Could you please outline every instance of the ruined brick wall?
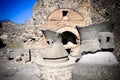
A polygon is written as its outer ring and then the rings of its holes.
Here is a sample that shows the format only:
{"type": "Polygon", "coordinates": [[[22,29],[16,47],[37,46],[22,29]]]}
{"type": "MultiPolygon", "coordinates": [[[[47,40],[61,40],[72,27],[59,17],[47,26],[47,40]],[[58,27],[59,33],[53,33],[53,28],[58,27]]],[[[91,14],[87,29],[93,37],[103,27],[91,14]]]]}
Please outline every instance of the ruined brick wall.
{"type": "Polygon", "coordinates": [[[88,0],[62,0],[64,1],[58,0],[38,0],[34,6],[33,9],[33,13],[30,23],[32,24],[39,25],[43,24],[47,21],[47,17],[55,10],[65,8],[71,9],[76,11],[80,13],[84,18],[84,20],[88,26],[91,22],[90,15],[90,1],[88,0]]]}
{"type": "Polygon", "coordinates": [[[62,9],[59,9],[52,12],[48,17],[47,22],[43,25],[47,28],[46,29],[56,30],[55,31],[62,27],[67,27],[65,26],[74,27],[75,29],[76,25],[78,25],[82,26],[86,25],[84,19],[82,15],[77,12],[70,9],[64,9],[66,8],[62,9]]]}
{"type": "MultiPolygon", "coordinates": [[[[37,0],[37,1],[33,7],[33,14],[30,20],[26,22],[24,26],[26,26],[26,29],[25,29],[27,33],[24,33],[28,35],[31,34],[33,36],[38,36],[35,34],[39,34],[40,30],[42,29],[46,29],[44,24],[45,24],[49,21],[48,16],[49,18],[50,14],[57,10],[64,9],[70,9],[77,12],[83,17],[83,21],[85,26],[88,25],[96,23],[104,22],[105,21],[109,21],[113,24],[114,28],[113,31],[115,35],[115,44],[116,48],[117,56],[119,56],[120,51],[119,47],[120,49],[120,42],[119,35],[120,31],[119,27],[120,28],[119,24],[120,20],[120,1],[118,0],[109,0],[111,1],[105,0],[37,0]]],[[[34,41],[31,45],[33,46],[34,44],[37,45],[41,45],[39,44],[41,43],[39,42],[44,43],[45,45],[44,40],[46,39],[43,39],[42,34],[41,35],[40,33],[41,37],[35,37],[33,38],[38,38],[42,40],[40,41],[39,41],[34,43],[34,41]],[[44,41],[43,42],[41,42],[42,41],[44,41]]],[[[54,24],[46,24],[49,25],[51,29],[55,29],[53,25],[54,24]]],[[[57,16],[59,17],[57,14],[55,17],[57,16]]],[[[65,21],[62,22],[65,23],[65,21]]],[[[72,22],[71,24],[73,24],[72,22]]],[[[56,25],[55,23],[54,25],[56,25]]],[[[28,43],[27,45],[29,45],[28,43]]]]}
{"type": "MultiPolygon", "coordinates": [[[[62,27],[66,27],[65,25],[69,26],[70,27],[75,27],[77,24],[83,26],[89,25],[91,24],[90,11],[90,1],[88,0],[62,0],[64,1],[58,0],[37,0],[37,1],[33,7],[33,14],[31,19],[25,23],[26,30],[25,35],[27,34],[28,35],[32,35],[36,36],[36,34],[39,34],[40,30],[43,29],[47,29],[46,26],[49,26],[49,29],[56,30],[54,31],[58,30],[56,28],[56,24],[58,28],[62,27]],[[73,16],[75,20],[76,13],[75,15],[74,13],[75,11],[78,15],[79,13],[81,18],[82,16],[82,22],[80,19],[79,21],[73,20],[68,19],[67,21],[65,20],[58,22],[52,22],[52,24],[48,18],[50,18],[50,14],[51,16],[56,10],[58,14],[60,10],[61,12],[63,8],[65,10],[72,12],[68,15],[72,17],[73,16]]],[[[35,45],[39,45],[38,47],[40,47],[40,43],[44,43],[45,39],[42,38],[44,37],[34,37],[32,38],[36,38],[34,39],[39,38],[39,41],[32,42],[32,48],[35,45]],[[41,38],[41,42],[40,40],[41,38]]],[[[58,20],[60,16],[61,18],[61,13],[60,15],[56,15],[52,16],[52,18],[57,17],[58,17],[58,20]]],[[[41,45],[44,46],[45,46],[45,44],[41,45]]],[[[40,35],[42,35],[41,33],[40,35]]],[[[27,45],[29,45],[28,43],[27,45]]]]}

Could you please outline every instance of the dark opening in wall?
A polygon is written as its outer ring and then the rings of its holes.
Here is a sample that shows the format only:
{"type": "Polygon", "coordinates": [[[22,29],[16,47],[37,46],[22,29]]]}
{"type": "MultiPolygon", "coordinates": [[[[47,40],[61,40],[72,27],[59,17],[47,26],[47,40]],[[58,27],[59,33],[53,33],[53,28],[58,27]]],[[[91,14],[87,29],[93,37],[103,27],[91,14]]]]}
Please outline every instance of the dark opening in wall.
{"type": "Polygon", "coordinates": [[[106,42],[109,42],[110,41],[110,37],[107,37],[106,42]]]}
{"type": "Polygon", "coordinates": [[[48,42],[47,40],[47,44],[50,44],[49,40],[48,42]]]}
{"type": "Polygon", "coordinates": [[[108,16],[109,16],[109,13],[106,12],[105,15],[108,16]]]}
{"type": "Polygon", "coordinates": [[[33,20],[36,20],[34,17],[33,20]]]}
{"type": "Polygon", "coordinates": [[[72,49],[66,49],[66,50],[70,55],[71,50],[72,49]]]}
{"type": "Polygon", "coordinates": [[[63,17],[67,16],[68,11],[62,11],[62,13],[63,17]]]}
{"type": "Polygon", "coordinates": [[[77,39],[76,35],[71,32],[67,31],[66,31],[64,32],[63,32],[61,36],[62,36],[62,42],[65,46],[68,42],[74,43],[72,44],[77,44],[76,39],[77,39]]]}
{"type": "Polygon", "coordinates": [[[4,48],[6,45],[6,43],[5,45],[1,39],[0,40],[0,48],[4,48]]]}
{"type": "Polygon", "coordinates": [[[101,39],[98,39],[99,43],[101,43],[101,39]]]}

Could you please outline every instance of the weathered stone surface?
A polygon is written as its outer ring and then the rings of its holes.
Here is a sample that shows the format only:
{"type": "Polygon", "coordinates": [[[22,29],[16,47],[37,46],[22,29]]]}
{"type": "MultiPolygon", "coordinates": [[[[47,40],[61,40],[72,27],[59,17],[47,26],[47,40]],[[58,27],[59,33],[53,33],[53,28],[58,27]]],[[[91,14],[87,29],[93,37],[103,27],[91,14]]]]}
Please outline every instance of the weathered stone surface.
{"type": "Polygon", "coordinates": [[[2,30],[0,30],[0,32],[2,32],[2,34],[0,34],[0,37],[2,38],[4,45],[5,43],[7,47],[12,48],[21,47],[22,45],[22,41],[21,36],[24,30],[24,26],[20,25],[10,21],[6,21],[2,22],[2,30]]]}
{"type": "Polygon", "coordinates": [[[60,43],[61,39],[61,35],[60,34],[53,31],[48,30],[44,30],[46,31],[43,31],[43,33],[45,36],[47,43],[47,44],[51,44],[57,41],[59,41],[60,43]]]}
{"type": "Polygon", "coordinates": [[[8,60],[9,56],[7,53],[7,50],[4,48],[0,48],[0,61],[4,61],[8,60]]]}
{"type": "Polygon", "coordinates": [[[9,54],[9,60],[14,60],[14,62],[17,58],[19,62],[20,55],[24,53],[24,48],[11,48],[13,49],[8,48],[7,51],[8,56],[9,54]]]}
{"type": "Polygon", "coordinates": [[[39,80],[39,77],[36,75],[32,69],[24,69],[18,72],[14,75],[13,80],[18,80],[16,79],[23,80],[39,80]]]}
{"type": "Polygon", "coordinates": [[[78,63],[76,63],[75,66],[72,71],[72,80],[81,80],[79,79],[84,80],[119,80],[120,78],[119,73],[120,75],[120,69],[119,68],[120,66],[118,65],[96,65],[86,64],[82,63],[84,64],[78,63]]]}
{"type": "MultiPolygon", "coordinates": [[[[48,65],[44,65],[39,67],[40,69],[40,73],[42,73],[43,74],[40,79],[41,79],[45,80],[43,79],[48,80],[72,80],[71,77],[71,71],[73,67],[72,65],[68,65],[72,63],[70,62],[66,62],[65,66],[64,64],[63,66],[64,62],[63,64],[61,63],[51,63],[53,64],[46,66],[48,65]],[[61,65],[60,66],[60,64],[61,64],[61,65]],[[55,65],[55,66],[54,67],[54,65],[55,65]]],[[[47,64],[47,63],[46,62],[46,64],[47,64]]],[[[49,64],[49,63],[48,62],[48,64],[49,64]]]]}
{"type": "Polygon", "coordinates": [[[93,53],[102,49],[101,48],[99,45],[99,41],[96,39],[94,40],[85,40],[81,42],[80,51],[80,53],[84,52],[82,53],[87,52],[85,53],[89,52],[92,52],[93,53]],[[92,46],[92,47],[91,48],[91,46],[92,46]]]}
{"type": "Polygon", "coordinates": [[[97,80],[95,79],[100,80],[109,80],[107,79],[112,80],[116,80],[120,79],[119,74],[120,74],[120,70],[119,67],[120,67],[119,63],[115,57],[113,53],[109,52],[97,52],[93,54],[88,53],[88,54],[82,56],[78,62],[79,63],[76,63],[72,71],[72,79],[75,80],[80,80],[78,79],[87,80],[97,80]]]}
{"type": "Polygon", "coordinates": [[[20,63],[16,63],[12,61],[7,61],[9,62],[0,62],[1,63],[0,68],[0,80],[35,80],[33,79],[38,80],[39,80],[39,77],[41,77],[41,73],[40,75],[39,70],[36,64],[32,63],[28,64],[24,64],[19,62],[20,63]]]}
{"type": "Polygon", "coordinates": [[[114,35],[114,39],[115,49],[115,54],[118,60],[120,61],[120,36],[119,38],[120,34],[119,36],[120,30],[120,26],[115,25],[117,26],[115,27],[114,27],[113,31],[114,35]]]}
{"type": "MultiPolygon", "coordinates": [[[[43,24],[47,24],[51,30],[57,30],[61,28],[62,27],[70,26],[74,28],[78,23],[80,27],[86,26],[95,23],[100,23],[106,21],[110,21],[115,24],[114,26],[115,42],[115,54],[116,52],[117,56],[120,56],[120,40],[119,35],[120,31],[119,27],[120,17],[120,7],[119,0],[109,0],[111,1],[105,0],[61,0],[37,0],[33,8],[33,14],[30,20],[25,23],[26,24],[20,25],[9,22],[2,24],[3,25],[1,28],[1,23],[0,26],[0,38],[4,39],[3,40],[3,43],[7,45],[7,47],[11,48],[11,49],[23,47],[21,46],[23,45],[25,49],[29,50],[30,48],[31,52],[31,62],[25,63],[26,64],[33,62],[33,63],[40,60],[39,57],[35,57],[39,55],[39,51],[38,48],[40,48],[40,52],[42,52],[43,48],[45,48],[46,45],[44,36],[42,36],[41,31],[42,30],[46,29],[46,25],[43,24]],[[76,12],[82,16],[82,20],[78,21],[76,21],[77,18],[74,13],[66,15],[65,17],[61,16],[62,12],[60,14],[62,21],[53,21],[48,22],[48,17],[54,12],[59,10],[72,10],[76,12]],[[69,21],[72,19],[69,17],[74,17],[74,21],[69,21]],[[70,20],[67,19],[70,18],[70,20]],[[26,36],[23,35],[25,34],[26,36]],[[38,54],[33,54],[36,53],[38,54]]],[[[89,40],[89,39],[93,40],[94,37],[96,39],[96,35],[92,35],[97,33],[93,31],[90,31],[91,35],[87,36],[89,33],[84,34],[85,36],[89,38],[90,39],[85,38],[86,39],[88,40],[84,41],[80,42],[82,43],[86,43],[85,45],[81,45],[81,51],[92,51],[94,52],[99,49],[98,44],[97,46],[99,39],[98,41],[94,40],[93,42],[91,41],[86,41],[89,40]],[[92,45],[94,46],[92,49],[90,45],[92,45]]],[[[107,38],[106,37],[108,36],[101,37],[105,34],[105,35],[109,35],[109,37],[111,37],[109,34],[105,33],[103,34],[100,34],[99,37],[103,43],[101,44],[101,48],[113,48],[112,41],[109,42],[111,43],[106,43],[107,38]]],[[[61,76],[68,76],[67,74],[61,74],[62,73],[65,71],[63,69],[60,74],[60,76],[57,75],[57,78],[56,76],[59,72],[59,71],[54,74],[55,69],[53,72],[53,76],[49,70],[48,71],[48,75],[50,74],[49,79],[56,79],[60,80],[65,79],[67,78],[61,78],[61,76]]],[[[20,58],[21,57],[23,60],[23,56],[19,56],[20,55],[24,53],[19,50],[15,50],[15,51],[16,52],[12,53],[11,58],[14,57],[19,60],[20,58]]],[[[21,80],[33,78],[29,76],[23,79],[24,75],[22,75],[23,76],[16,77],[13,79],[11,77],[7,77],[5,80],[7,80],[7,79],[12,80],[20,78],[21,80]]],[[[112,31],[111,27],[107,28],[101,28],[102,32],[105,32],[107,29],[109,33],[110,32],[112,31]]],[[[25,51],[28,53],[26,56],[26,61],[30,61],[29,59],[29,51],[25,51]]],[[[4,58],[6,58],[3,52],[0,51],[1,54],[0,57],[4,58]]],[[[21,61],[19,61],[17,65],[21,63],[23,62],[21,61]]],[[[22,64],[17,67],[22,68],[20,67],[24,65],[22,64]]],[[[4,80],[5,79],[4,78],[0,78],[0,80],[4,80]]],[[[55,18],[56,16],[58,20],[58,16],[56,13],[55,18]]],[[[20,73],[27,72],[27,70],[24,71],[20,73]]],[[[16,65],[15,63],[11,65],[14,66],[16,65]]],[[[34,78],[37,80],[36,75],[34,78]]],[[[50,41],[52,44],[52,41],[51,40],[47,40],[50,41]]],[[[4,65],[8,66],[10,65],[6,64],[4,65]]],[[[70,78],[70,74],[69,73],[69,78],[70,78]]],[[[96,26],[95,30],[96,32],[96,28],[97,28],[96,26]]],[[[25,74],[26,77],[27,75],[28,74],[25,74]]],[[[67,47],[71,47],[71,44],[70,46],[67,47]]],[[[79,37],[82,38],[82,36],[79,37]]],[[[79,48],[80,47],[76,48],[79,49],[79,48]]],[[[29,68],[29,66],[26,67],[29,68]]],[[[11,62],[13,61],[12,59],[11,62]]],[[[0,66],[2,65],[1,63],[0,66]]],[[[46,70],[45,68],[44,71],[46,70]]],[[[109,77],[109,72],[108,75],[109,77]]],[[[0,69],[1,71],[1,67],[0,69]]]]}
{"type": "Polygon", "coordinates": [[[17,71],[18,73],[18,70],[14,68],[8,68],[8,69],[3,72],[4,73],[1,72],[0,76],[2,76],[2,75],[6,77],[13,77],[16,73],[17,71]]]}
{"type": "Polygon", "coordinates": [[[31,49],[31,62],[32,62],[36,63],[42,61],[40,60],[44,58],[43,57],[41,53],[41,49],[44,50],[42,48],[38,48],[36,49],[31,49]]]}
{"type": "Polygon", "coordinates": [[[109,1],[105,0],[101,0],[95,1],[97,0],[92,0],[91,3],[91,9],[90,7],[91,13],[91,18],[93,23],[98,23],[103,22],[108,20],[113,21],[113,16],[115,15],[114,11],[115,13],[115,9],[116,1],[114,0],[109,1]]]}

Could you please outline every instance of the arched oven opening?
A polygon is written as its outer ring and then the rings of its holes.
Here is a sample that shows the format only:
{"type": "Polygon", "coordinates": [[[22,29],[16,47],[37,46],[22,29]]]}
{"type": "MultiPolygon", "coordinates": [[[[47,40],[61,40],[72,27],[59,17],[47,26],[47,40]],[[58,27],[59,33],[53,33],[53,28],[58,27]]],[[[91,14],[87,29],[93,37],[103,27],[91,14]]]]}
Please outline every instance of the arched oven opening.
{"type": "Polygon", "coordinates": [[[77,36],[73,33],[69,31],[66,31],[61,34],[62,40],[62,42],[66,50],[70,55],[71,52],[71,48],[77,46],[77,36]]]}

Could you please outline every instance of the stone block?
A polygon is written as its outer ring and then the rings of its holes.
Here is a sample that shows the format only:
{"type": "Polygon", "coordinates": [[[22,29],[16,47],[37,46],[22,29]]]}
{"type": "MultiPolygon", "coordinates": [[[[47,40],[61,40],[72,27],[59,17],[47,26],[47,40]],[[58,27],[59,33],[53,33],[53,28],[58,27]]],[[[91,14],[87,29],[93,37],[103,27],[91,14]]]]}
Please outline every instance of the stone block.
{"type": "Polygon", "coordinates": [[[104,23],[95,24],[84,27],[76,27],[80,35],[81,49],[80,47],[81,51],[80,49],[80,54],[84,52],[91,52],[93,53],[97,51],[104,50],[109,51],[113,51],[114,49],[114,43],[112,31],[113,27],[109,22],[102,22],[104,23]]]}

